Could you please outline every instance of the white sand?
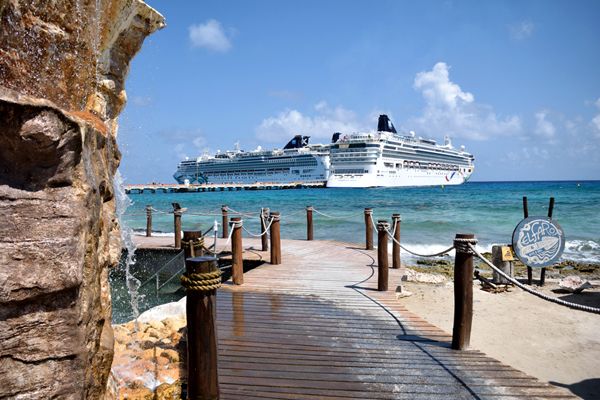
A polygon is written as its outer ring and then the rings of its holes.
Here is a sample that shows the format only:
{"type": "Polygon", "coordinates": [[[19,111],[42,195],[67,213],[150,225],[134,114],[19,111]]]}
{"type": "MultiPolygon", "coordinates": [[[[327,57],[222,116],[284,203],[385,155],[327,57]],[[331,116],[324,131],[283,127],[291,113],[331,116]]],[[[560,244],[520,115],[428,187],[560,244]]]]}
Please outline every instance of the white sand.
{"type": "MultiPolygon", "coordinates": [[[[509,293],[494,294],[483,291],[477,282],[474,288],[474,313],[471,340],[471,347],[542,380],[562,385],[569,385],[572,392],[584,398],[600,398],[600,315],[574,310],[545,301],[516,288],[509,293]]],[[[404,282],[403,286],[415,294],[398,300],[409,309],[447,332],[452,333],[454,297],[452,283],[438,285],[404,282]]],[[[600,289],[596,288],[575,296],[585,300],[587,305],[600,307],[600,289]]],[[[557,282],[547,282],[544,293],[570,300],[566,295],[553,293],[551,289],[557,288],[557,282]]]]}

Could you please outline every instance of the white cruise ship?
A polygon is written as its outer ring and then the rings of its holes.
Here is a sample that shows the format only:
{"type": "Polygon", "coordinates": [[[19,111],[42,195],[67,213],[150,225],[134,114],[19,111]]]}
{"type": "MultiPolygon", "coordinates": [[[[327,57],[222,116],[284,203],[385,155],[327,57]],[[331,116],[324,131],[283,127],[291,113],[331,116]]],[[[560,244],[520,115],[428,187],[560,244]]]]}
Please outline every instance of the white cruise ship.
{"type": "Polygon", "coordinates": [[[474,170],[474,156],[464,151],[464,147],[455,150],[447,136],[444,145],[437,145],[435,141],[416,137],[413,131],[407,136],[398,135],[392,123],[386,115],[380,115],[378,125],[378,131],[374,133],[364,133],[341,136],[330,148],[331,168],[326,187],[386,187],[409,186],[456,185],[466,182],[474,170]]]}
{"type": "Polygon", "coordinates": [[[174,176],[175,180],[181,184],[207,183],[211,184],[286,183],[323,183],[327,181],[329,174],[329,145],[316,144],[308,145],[309,136],[296,135],[283,149],[267,150],[258,149],[253,151],[245,152],[237,146],[235,150],[222,153],[218,152],[215,156],[204,155],[194,160],[185,160],[180,162],[174,176]]]}

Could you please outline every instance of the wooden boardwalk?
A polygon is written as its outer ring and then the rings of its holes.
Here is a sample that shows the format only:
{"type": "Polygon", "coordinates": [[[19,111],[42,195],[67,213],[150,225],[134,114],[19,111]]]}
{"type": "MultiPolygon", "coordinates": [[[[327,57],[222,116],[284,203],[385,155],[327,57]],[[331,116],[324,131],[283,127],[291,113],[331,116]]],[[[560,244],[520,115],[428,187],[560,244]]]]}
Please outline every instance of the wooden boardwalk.
{"type": "MultiPolygon", "coordinates": [[[[218,290],[217,303],[219,380],[222,399],[526,399],[575,398],[567,391],[539,381],[475,350],[461,352],[450,349],[451,336],[406,310],[396,298],[394,289],[400,282],[402,271],[390,269],[390,292],[377,292],[376,252],[337,242],[282,240],[282,265],[265,264],[246,273],[243,286],[235,286],[229,281],[218,290]]],[[[258,241],[244,239],[244,247],[260,247],[258,241]]],[[[268,254],[248,249],[245,254],[268,258],[268,254]]]]}

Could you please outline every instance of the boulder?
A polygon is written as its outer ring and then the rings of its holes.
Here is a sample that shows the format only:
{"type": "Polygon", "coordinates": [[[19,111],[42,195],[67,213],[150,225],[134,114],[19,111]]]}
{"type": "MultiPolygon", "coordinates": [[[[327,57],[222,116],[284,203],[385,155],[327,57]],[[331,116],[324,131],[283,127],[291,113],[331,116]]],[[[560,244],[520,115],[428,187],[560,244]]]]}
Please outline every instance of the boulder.
{"type": "Polygon", "coordinates": [[[138,0],[107,0],[100,2],[65,0],[46,2],[18,0],[0,0],[0,385],[0,398],[39,399],[47,398],[104,399],[113,356],[114,340],[111,324],[111,304],[107,270],[117,265],[121,251],[119,227],[116,217],[113,180],[121,158],[116,144],[117,118],[126,98],[123,87],[130,60],[139,49],[145,37],[164,25],[161,15],[138,0]]]}

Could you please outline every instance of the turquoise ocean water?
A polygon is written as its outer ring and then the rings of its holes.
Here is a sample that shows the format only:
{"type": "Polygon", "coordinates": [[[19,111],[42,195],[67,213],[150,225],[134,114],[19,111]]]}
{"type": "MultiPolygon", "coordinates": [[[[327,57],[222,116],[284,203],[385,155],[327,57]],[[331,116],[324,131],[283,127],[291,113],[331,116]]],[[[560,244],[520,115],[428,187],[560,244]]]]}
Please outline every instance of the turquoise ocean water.
{"type": "Polygon", "coordinates": [[[176,202],[189,209],[182,217],[183,230],[206,230],[212,226],[215,219],[220,222],[220,205],[228,205],[231,209],[245,213],[244,226],[252,233],[260,233],[258,213],[262,206],[282,213],[281,234],[283,238],[304,239],[306,234],[306,219],[305,206],[311,205],[324,215],[314,212],[314,239],[331,239],[360,243],[364,243],[364,207],[373,207],[375,219],[391,219],[391,214],[400,213],[402,217],[402,242],[407,247],[421,253],[429,253],[449,247],[456,233],[474,233],[479,240],[481,250],[489,250],[492,244],[510,243],[514,228],[523,217],[522,196],[528,196],[529,216],[547,216],[549,197],[555,197],[554,218],[563,228],[567,241],[563,258],[587,262],[600,262],[600,181],[562,182],[471,182],[458,186],[409,188],[312,189],[208,192],[202,193],[146,193],[128,195],[133,203],[124,214],[124,223],[137,232],[144,232],[146,221],[144,208],[148,204],[165,213],[153,213],[153,229],[161,234],[173,235],[173,215],[165,212],[172,210],[171,203],[176,202]]]}

